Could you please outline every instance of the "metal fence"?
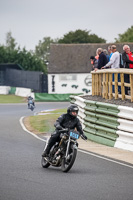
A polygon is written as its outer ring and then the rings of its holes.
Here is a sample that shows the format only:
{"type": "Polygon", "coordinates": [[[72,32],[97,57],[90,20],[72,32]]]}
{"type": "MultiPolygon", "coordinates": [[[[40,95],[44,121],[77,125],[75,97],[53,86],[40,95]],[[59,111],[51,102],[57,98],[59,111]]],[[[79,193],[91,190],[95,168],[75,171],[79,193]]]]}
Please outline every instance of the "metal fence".
{"type": "Polygon", "coordinates": [[[4,84],[5,85],[13,87],[19,87],[30,88],[35,92],[40,92],[47,93],[48,91],[48,84],[47,75],[43,74],[42,72],[32,71],[27,71],[21,70],[11,69],[7,68],[5,74],[6,72],[5,78],[6,76],[4,84]]]}

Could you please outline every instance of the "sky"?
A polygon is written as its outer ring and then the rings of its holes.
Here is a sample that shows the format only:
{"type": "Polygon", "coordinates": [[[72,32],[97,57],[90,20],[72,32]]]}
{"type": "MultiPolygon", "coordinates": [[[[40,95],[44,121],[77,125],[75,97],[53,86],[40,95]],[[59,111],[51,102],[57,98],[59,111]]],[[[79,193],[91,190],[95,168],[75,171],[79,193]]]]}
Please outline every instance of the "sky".
{"type": "Polygon", "coordinates": [[[5,45],[6,38],[6,34],[10,31],[15,39],[18,45],[22,48],[24,47],[28,50],[34,50],[36,45],[38,45],[40,39],[42,42],[44,37],[52,37],[50,39],[63,38],[63,36],[71,31],[76,31],[77,29],[90,31],[91,34],[95,34],[104,39],[106,39],[107,43],[112,43],[115,41],[114,38],[118,38],[118,34],[123,34],[129,28],[133,25],[133,0],[128,0],[124,1],[120,0],[110,0],[112,1],[104,0],[21,0],[0,0],[0,45],[5,45]]]}

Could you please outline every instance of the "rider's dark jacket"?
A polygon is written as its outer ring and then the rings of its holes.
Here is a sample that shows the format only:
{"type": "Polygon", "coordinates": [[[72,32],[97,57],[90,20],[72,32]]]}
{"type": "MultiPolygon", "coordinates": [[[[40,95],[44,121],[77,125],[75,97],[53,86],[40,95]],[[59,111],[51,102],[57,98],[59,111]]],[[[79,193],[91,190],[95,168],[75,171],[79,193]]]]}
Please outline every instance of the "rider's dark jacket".
{"type": "Polygon", "coordinates": [[[62,114],[56,121],[55,125],[54,123],[55,128],[58,126],[60,126],[64,128],[74,129],[76,128],[78,132],[82,135],[83,135],[82,125],[81,124],[78,118],[76,117],[74,117],[69,114],[62,114]]]}

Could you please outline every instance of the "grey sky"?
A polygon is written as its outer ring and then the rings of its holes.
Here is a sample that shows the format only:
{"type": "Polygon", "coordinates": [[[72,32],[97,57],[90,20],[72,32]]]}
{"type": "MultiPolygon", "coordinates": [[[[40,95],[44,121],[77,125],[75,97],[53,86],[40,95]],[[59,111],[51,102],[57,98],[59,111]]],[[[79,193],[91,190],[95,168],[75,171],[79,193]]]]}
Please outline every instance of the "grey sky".
{"type": "Polygon", "coordinates": [[[122,0],[113,0],[109,1],[105,0],[22,0],[0,0],[0,25],[1,29],[0,34],[0,44],[5,44],[6,33],[10,31],[12,32],[12,36],[16,39],[16,41],[22,49],[25,46],[27,50],[34,49],[36,44],[45,37],[50,36],[52,39],[64,37],[62,36],[70,31],[74,31],[78,29],[85,30],[91,30],[91,33],[94,33],[110,42],[114,42],[114,38],[118,37],[118,34],[122,34],[129,28],[133,25],[133,0],[127,0],[123,2],[122,0]]]}

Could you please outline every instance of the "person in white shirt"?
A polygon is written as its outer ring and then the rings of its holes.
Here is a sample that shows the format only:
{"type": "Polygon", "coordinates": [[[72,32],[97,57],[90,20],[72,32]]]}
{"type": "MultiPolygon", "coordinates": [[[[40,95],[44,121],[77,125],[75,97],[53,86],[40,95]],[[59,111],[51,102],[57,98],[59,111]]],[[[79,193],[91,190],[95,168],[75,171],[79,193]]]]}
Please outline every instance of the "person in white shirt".
{"type": "Polygon", "coordinates": [[[112,45],[111,48],[113,54],[112,55],[109,62],[103,67],[102,68],[102,69],[111,68],[120,68],[120,57],[119,53],[116,49],[116,46],[114,45],[112,45]]]}
{"type": "MultiPolygon", "coordinates": [[[[112,45],[111,48],[113,54],[112,55],[109,62],[104,66],[103,65],[102,69],[110,68],[115,68],[116,69],[120,68],[120,55],[118,51],[117,50],[115,45],[112,45]]],[[[122,87],[118,86],[118,93],[121,93],[121,88],[122,87]]],[[[118,82],[120,82],[120,74],[118,74],[118,82]]],[[[114,83],[114,74],[112,74],[112,80],[114,83]]],[[[113,94],[114,92],[114,84],[113,86],[113,94]]]]}

